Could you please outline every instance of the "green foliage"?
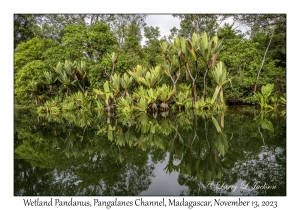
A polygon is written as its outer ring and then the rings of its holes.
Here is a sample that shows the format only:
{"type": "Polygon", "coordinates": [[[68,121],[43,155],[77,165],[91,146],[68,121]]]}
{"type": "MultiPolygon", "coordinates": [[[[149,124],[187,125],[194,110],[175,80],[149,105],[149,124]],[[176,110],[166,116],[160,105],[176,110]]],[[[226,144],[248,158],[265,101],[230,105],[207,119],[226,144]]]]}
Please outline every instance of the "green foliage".
{"type": "Polygon", "coordinates": [[[47,39],[32,38],[26,42],[24,42],[18,45],[14,52],[14,72],[16,73],[23,67],[27,64],[33,61],[38,60],[43,60],[43,53],[48,49],[57,45],[53,40],[47,39]]]}
{"type": "Polygon", "coordinates": [[[232,79],[228,78],[228,73],[227,73],[225,65],[224,66],[223,62],[219,62],[216,66],[214,70],[212,70],[212,75],[214,79],[217,84],[217,86],[215,90],[215,92],[212,98],[212,104],[218,97],[218,104],[222,104],[225,102],[223,96],[223,90],[222,86],[226,84],[227,82],[231,82],[231,80],[232,79]]]}
{"type": "Polygon", "coordinates": [[[217,36],[214,36],[214,37],[210,39],[205,31],[202,34],[201,40],[195,36],[197,36],[198,35],[193,35],[193,44],[194,42],[197,47],[196,52],[206,64],[207,63],[211,60],[211,59],[214,54],[217,56],[222,48],[222,41],[219,41],[217,36]]]}
{"type": "Polygon", "coordinates": [[[96,94],[97,97],[98,95],[101,99],[105,100],[108,100],[110,98],[114,98],[114,96],[111,89],[109,84],[108,81],[106,81],[103,86],[103,91],[97,89],[93,89],[96,94]]]}
{"type": "Polygon", "coordinates": [[[126,72],[125,74],[124,72],[123,77],[121,77],[120,83],[122,87],[126,90],[128,90],[128,89],[132,83],[133,79],[131,76],[130,78],[126,72]]]}
{"type": "Polygon", "coordinates": [[[44,66],[42,61],[38,60],[35,60],[28,63],[19,70],[15,75],[15,87],[14,92],[18,103],[23,105],[32,103],[31,98],[34,98],[36,102],[38,101],[42,91],[43,91],[43,76],[44,66]]]}
{"type": "MultiPolygon", "coordinates": [[[[226,110],[223,90],[226,94],[226,102],[239,103],[255,103],[252,91],[264,51],[269,42],[270,34],[267,28],[260,29],[258,24],[251,25],[251,35],[249,39],[244,39],[240,32],[233,29],[233,25],[225,24],[222,28],[218,28],[218,36],[215,35],[217,24],[229,17],[225,15],[175,15],[181,19],[182,29],[173,29],[174,36],[178,31],[180,35],[168,43],[165,38],[159,40],[160,32],[158,27],[145,27],[142,16],[130,15],[51,15],[21,16],[16,15],[15,18],[19,25],[22,18],[29,23],[30,30],[42,37],[51,37],[51,39],[33,38],[18,45],[14,52],[15,88],[16,101],[25,104],[33,103],[40,105],[58,95],[62,99],[80,91],[84,94],[94,92],[113,108],[118,104],[118,100],[125,96],[130,99],[132,93],[140,92],[138,87],[142,85],[146,87],[142,96],[133,95],[133,104],[143,102],[146,98],[148,106],[153,105],[153,110],[157,109],[156,102],[161,101],[160,107],[169,108],[168,103],[176,102],[187,108],[218,110],[226,110]],[[233,78],[228,79],[227,71],[220,68],[213,69],[219,59],[223,61],[233,78]],[[142,38],[141,29],[144,28],[144,35],[147,40],[143,49],[140,44],[142,38]],[[203,81],[204,93],[202,99],[197,91],[203,81]],[[181,89],[179,84],[189,84],[189,93],[181,89]],[[229,91],[224,84],[230,80],[234,85],[229,91]],[[49,28],[53,28],[53,35],[49,34],[49,28]],[[217,84],[215,91],[213,84],[214,80],[217,84]],[[213,73],[206,78],[210,69],[213,73]],[[89,23],[84,21],[92,17],[89,23]],[[31,26],[39,22],[40,26],[31,26]],[[173,90],[168,86],[173,83],[173,90]],[[206,92],[213,97],[208,98],[206,92]],[[196,25],[200,23],[210,25],[196,25]]],[[[279,57],[284,54],[284,43],[279,40],[285,35],[283,22],[274,16],[257,16],[259,21],[265,18],[271,23],[274,30],[274,42],[270,47],[270,55],[267,55],[257,87],[269,83],[274,83],[274,97],[269,98],[275,107],[282,103],[278,97],[285,97],[285,68],[284,61],[279,57]]],[[[245,15],[246,19],[242,21],[251,22],[254,17],[245,15]]],[[[243,17],[236,15],[238,19],[243,17]]]]}
{"type": "Polygon", "coordinates": [[[20,43],[25,42],[35,37],[37,25],[36,27],[36,20],[35,15],[29,14],[14,14],[14,48],[16,48],[20,43]]]}
{"type": "Polygon", "coordinates": [[[273,109],[273,107],[269,105],[270,99],[271,98],[269,98],[273,90],[274,86],[274,84],[268,84],[264,86],[262,86],[261,91],[262,92],[258,92],[254,93],[254,97],[258,102],[261,108],[264,109],[273,109]]]}
{"type": "Polygon", "coordinates": [[[71,60],[81,60],[88,59],[94,62],[98,61],[99,62],[106,53],[109,52],[116,43],[116,39],[114,35],[110,30],[108,26],[102,23],[98,23],[88,28],[84,25],[78,24],[79,25],[74,24],[68,25],[64,30],[64,36],[62,42],[67,50],[67,54],[71,60]]]}
{"type": "Polygon", "coordinates": [[[174,92],[174,90],[171,90],[171,88],[165,84],[164,83],[161,87],[157,87],[158,97],[161,101],[166,102],[173,96],[174,92]]]}

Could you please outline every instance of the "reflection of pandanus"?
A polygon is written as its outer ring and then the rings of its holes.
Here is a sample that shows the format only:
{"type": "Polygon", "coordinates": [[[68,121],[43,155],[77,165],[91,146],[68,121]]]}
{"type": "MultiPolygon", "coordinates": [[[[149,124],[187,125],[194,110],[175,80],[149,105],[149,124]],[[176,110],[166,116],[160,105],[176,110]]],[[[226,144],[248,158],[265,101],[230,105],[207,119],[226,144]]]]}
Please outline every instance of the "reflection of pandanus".
{"type": "Polygon", "coordinates": [[[163,102],[160,104],[160,107],[161,111],[165,111],[169,110],[169,107],[167,103],[163,102]]]}
{"type": "Polygon", "coordinates": [[[115,105],[113,103],[113,99],[109,98],[108,100],[105,100],[106,108],[105,108],[108,113],[113,113],[114,111],[114,107],[115,105]]]}
{"type": "Polygon", "coordinates": [[[153,118],[156,119],[157,118],[158,112],[156,111],[157,112],[153,112],[153,118]]]}
{"type": "Polygon", "coordinates": [[[162,117],[164,117],[164,118],[168,116],[169,115],[169,111],[163,111],[165,112],[160,112],[162,117]]]}
{"type": "Polygon", "coordinates": [[[216,163],[220,163],[219,156],[219,154],[217,150],[213,150],[212,153],[214,156],[215,161],[216,163]]]}
{"type": "Polygon", "coordinates": [[[42,125],[44,120],[43,121],[43,117],[38,117],[38,125],[42,125]]]}
{"type": "Polygon", "coordinates": [[[156,103],[153,103],[151,107],[151,109],[153,113],[158,111],[156,110],[158,109],[156,103]]]}
{"type": "Polygon", "coordinates": [[[179,112],[183,111],[182,110],[182,106],[179,105],[179,112]]]}

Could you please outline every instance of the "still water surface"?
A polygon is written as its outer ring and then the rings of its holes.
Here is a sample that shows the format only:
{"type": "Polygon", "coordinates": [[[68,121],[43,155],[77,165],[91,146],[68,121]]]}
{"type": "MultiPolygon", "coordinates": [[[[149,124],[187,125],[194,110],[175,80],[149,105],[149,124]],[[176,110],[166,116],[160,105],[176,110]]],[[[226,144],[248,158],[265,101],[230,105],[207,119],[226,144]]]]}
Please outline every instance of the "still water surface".
{"type": "Polygon", "coordinates": [[[220,114],[212,115],[203,112],[193,113],[173,113],[165,117],[142,114],[135,116],[126,116],[108,119],[105,115],[90,113],[70,113],[57,116],[40,117],[26,110],[15,111],[15,126],[14,195],[46,196],[55,195],[71,196],[106,195],[116,196],[135,195],[202,195],[206,196],[227,195],[286,195],[286,121],[284,112],[261,112],[251,107],[231,107],[224,115],[220,114]]]}

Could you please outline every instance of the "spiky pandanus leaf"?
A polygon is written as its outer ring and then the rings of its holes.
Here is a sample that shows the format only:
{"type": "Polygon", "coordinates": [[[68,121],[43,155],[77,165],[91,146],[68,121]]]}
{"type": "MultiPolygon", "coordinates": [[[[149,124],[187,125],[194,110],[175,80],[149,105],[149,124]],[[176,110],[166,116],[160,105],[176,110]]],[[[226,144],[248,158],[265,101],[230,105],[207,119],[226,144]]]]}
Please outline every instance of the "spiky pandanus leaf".
{"type": "Polygon", "coordinates": [[[147,69],[142,67],[143,66],[137,65],[137,67],[131,71],[128,71],[128,73],[132,76],[134,80],[140,84],[140,77],[143,77],[147,71],[147,69]]]}
{"type": "Polygon", "coordinates": [[[218,96],[218,101],[222,103],[224,103],[223,92],[223,88],[221,87],[227,83],[227,82],[231,82],[231,79],[233,78],[228,78],[228,73],[227,73],[225,65],[224,66],[223,62],[219,62],[216,66],[211,72],[214,79],[217,84],[217,86],[215,90],[214,95],[213,95],[211,103],[215,103],[214,102],[218,96]]]}
{"type": "Polygon", "coordinates": [[[147,96],[147,92],[145,88],[143,87],[145,86],[139,86],[137,90],[133,93],[133,98],[137,99],[138,100],[142,97],[146,98],[147,96]]]}
{"type": "Polygon", "coordinates": [[[172,96],[174,92],[175,91],[170,88],[172,87],[170,87],[165,84],[164,84],[160,87],[158,87],[156,92],[158,92],[158,97],[160,100],[165,102],[169,100],[172,96]]]}
{"type": "Polygon", "coordinates": [[[72,75],[72,72],[74,64],[70,61],[69,60],[65,60],[64,67],[65,72],[70,76],[72,75]]]}
{"type": "Polygon", "coordinates": [[[148,107],[148,100],[145,98],[140,98],[139,102],[136,104],[135,109],[142,112],[146,112],[148,107]]]}
{"type": "Polygon", "coordinates": [[[120,79],[120,83],[122,87],[126,90],[127,90],[132,83],[133,79],[133,77],[127,75],[129,74],[125,73],[124,73],[122,78],[120,79]]]}
{"type": "Polygon", "coordinates": [[[195,42],[197,47],[195,51],[198,56],[202,58],[203,61],[207,63],[211,60],[213,55],[215,54],[218,55],[223,46],[222,44],[222,40],[220,41],[217,36],[215,36],[211,39],[210,40],[206,32],[203,32],[202,35],[201,39],[199,42],[198,39],[195,35],[194,42],[195,42]]]}
{"type": "Polygon", "coordinates": [[[168,48],[168,45],[164,40],[160,45],[162,52],[165,53],[166,52],[168,48]]]}

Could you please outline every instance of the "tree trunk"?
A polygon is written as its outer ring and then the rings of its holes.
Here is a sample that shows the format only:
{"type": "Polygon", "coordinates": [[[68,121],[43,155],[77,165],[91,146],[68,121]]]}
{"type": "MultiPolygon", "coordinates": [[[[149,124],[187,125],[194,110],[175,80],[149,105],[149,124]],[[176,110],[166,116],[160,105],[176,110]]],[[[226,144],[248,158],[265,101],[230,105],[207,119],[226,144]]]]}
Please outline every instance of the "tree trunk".
{"type": "Polygon", "coordinates": [[[255,85],[254,89],[254,93],[256,92],[258,79],[259,79],[260,73],[264,64],[266,56],[267,53],[271,42],[273,37],[274,32],[275,28],[272,32],[270,39],[270,40],[266,49],[263,59],[261,66],[258,72],[255,85]]]}
{"type": "Polygon", "coordinates": [[[207,68],[203,78],[204,85],[203,96],[205,102],[206,100],[207,90],[206,85],[207,87],[206,83],[206,79],[209,69],[208,65],[207,68]]]}

